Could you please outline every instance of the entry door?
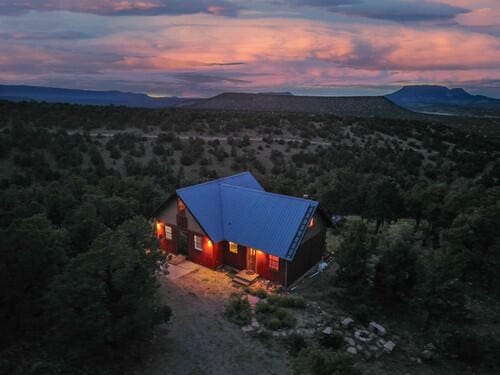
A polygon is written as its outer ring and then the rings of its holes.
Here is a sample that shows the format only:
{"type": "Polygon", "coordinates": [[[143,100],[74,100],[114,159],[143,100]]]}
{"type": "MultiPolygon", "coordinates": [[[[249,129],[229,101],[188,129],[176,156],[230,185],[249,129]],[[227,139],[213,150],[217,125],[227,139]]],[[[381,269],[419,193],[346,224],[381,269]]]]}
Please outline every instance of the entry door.
{"type": "Polygon", "coordinates": [[[247,265],[246,269],[251,271],[256,272],[256,250],[252,248],[248,247],[247,250],[247,265]]]}
{"type": "Polygon", "coordinates": [[[180,254],[184,255],[188,255],[188,240],[187,235],[188,234],[183,231],[178,231],[177,242],[177,253],[180,254]]]}

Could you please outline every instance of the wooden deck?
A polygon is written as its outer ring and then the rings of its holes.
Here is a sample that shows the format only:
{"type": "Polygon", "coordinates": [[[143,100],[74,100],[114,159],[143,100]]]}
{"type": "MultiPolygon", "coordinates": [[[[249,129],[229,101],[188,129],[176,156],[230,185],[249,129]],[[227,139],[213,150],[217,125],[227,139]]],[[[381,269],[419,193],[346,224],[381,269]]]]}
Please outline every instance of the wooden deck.
{"type": "Polygon", "coordinates": [[[246,286],[248,286],[252,284],[258,277],[259,279],[259,274],[246,270],[242,270],[234,277],[233,282],[246,286]]]}

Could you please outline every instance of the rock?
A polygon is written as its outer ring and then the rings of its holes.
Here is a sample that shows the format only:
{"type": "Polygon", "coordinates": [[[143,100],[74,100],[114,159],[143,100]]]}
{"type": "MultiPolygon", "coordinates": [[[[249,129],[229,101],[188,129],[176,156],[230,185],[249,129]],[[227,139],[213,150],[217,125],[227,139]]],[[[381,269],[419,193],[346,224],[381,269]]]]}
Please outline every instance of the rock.
{"type": "Polygon", "coordinates": [[[359,341],[364,343],[366,342],[370,342],[372,339],[372,337],[368,331],[364,330],[356,330],[354,334],[355,339],[359,341]]]}
{"type": "Polygon", "coordinates": [[[366,360],[368,360],[372,359],[373,355],[370,351],[364,351],[363,354],[366,360]]]}
{"type": "Polygon", "coordinates": [[[374,352],[379,350],[379,348],[377,346],[373,345],[369,345],[368,348],[369,350],[374,352]]]}
{"type": "Polygon", "coordinates": [[[434,355],[435,354],[431,351],[426,349],[427,350],[423,350],[421,354],[422,358],[426,359],[424,360],[429,360],[433,359],[434,355]]]}
{"type": "Polygon", "coordinates": [[[251,326],[247,325],[248,326],[244,326],[241,328],[243,332],[250,332],[254,330],[255,329],[251,326]]]}
{"type": "Polygon", "coordinates": [[[332,329],[331,327],[327,327],[323,329],[322,332],[323,334],[327,335],[331,335],[332,333],[332,329]]]}
{"type": "Polygon", "coordinates": [[[436,346],[432,343],[429,343],[425,345],[425,349],[429,350],[430,351],[434,351],[436,350],[436,346]]]}
{"type": "Polygon", "coordinates": [[[384,347],[383,345],[384,351],[389,353],[393,351],[396,345],[395,343],[391,341],[387,341],[386,343],[385,341],[384,347]]]}
{"type": "Polygon", "coordinates": [[[354,339],[353,339],[349,337],[344,337],[344,341],[350,346],[355,346],[355,342],[354,339]]]}
{"type": "Polygon", "coordinates": [[[356,345],[356,349],[359,351],[362,351],[363,349],[364,348],[360,345],[356,345]]]}
{"type": "Polygon", "coordinates": [[[386,332],[386,329],[381,325],[375,322],[370,322],[369,325],[369,330],[374,333],[380,336],[385,336],[386,332]]]}
{"type": "Polygon", "coordinates": [[[376,344],[381,348],[384,347],[384,346],[386,342],[384,339],[381,339],[377,340],[376,344]]]}
{"type": "Polygon", "coordinates": [[[357,354],[357,351],[355,347],[350,346],[346,351],[349,353],[354,355],[357,354]]]}
{"type": "Polygon", "coordinates": [[[260,325],[256,319],[254,318],[252,318],[251,326],[254,328],[258,328],[260,325]]]}
{"type": "Polygon", "coordinates": [[[347,328],[349,328],[352,324],[354,321],[354,320],[350,318],[346,318],[341,321],[342,327],[347,328]]]}

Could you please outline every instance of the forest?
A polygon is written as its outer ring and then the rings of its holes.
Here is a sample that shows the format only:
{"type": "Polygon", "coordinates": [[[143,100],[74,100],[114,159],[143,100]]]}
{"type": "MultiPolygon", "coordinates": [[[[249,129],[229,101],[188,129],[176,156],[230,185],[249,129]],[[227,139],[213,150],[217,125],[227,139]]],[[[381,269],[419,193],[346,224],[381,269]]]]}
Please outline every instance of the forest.
{"type": "Polygon", "coordinates": [[[179,109],[148,109],[0,101],[0,242],[0,374],[121,374],[129,363],[139,361],[157,325],[170,321],[171,309],[157,301],[155,271],[160,254],[149,216],[176,188],[247,170],[251,171],[268,191],[317,199],[329,214],[347,216],[346,223],[333,229],[330,247],[341,269],[325,286],[325,298],[339,298],[330,288],[343,288],[342,304],[362,321],[370,314],[403,315],[416,334],[434,341],[445,358],[489,371],[499,368],[500,334],[500,129],[478,123],[489,120],[449,119],[414,120],[374,118],[342,118],[325,114],[211,111],[179,109]]]}

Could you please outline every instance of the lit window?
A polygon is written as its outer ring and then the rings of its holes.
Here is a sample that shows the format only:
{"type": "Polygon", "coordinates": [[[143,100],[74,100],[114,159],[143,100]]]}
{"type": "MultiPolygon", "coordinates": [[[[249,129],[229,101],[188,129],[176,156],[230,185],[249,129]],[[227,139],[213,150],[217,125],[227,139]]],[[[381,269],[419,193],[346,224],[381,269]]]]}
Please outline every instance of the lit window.
{"type": "Polygon", "coordinates": [[[309,228],[313,227],[315,223],[314,218],[315,217],[312,217],[308,225],[309,228]]]}
{"type": "Polygon", "coordinates": [[[197,250],[202,251],[202,237],[197,235],[194,235],[194,248],[197,250]]]}
{"type": "Polygon", "coordinates": [[[178,212],[181,213],[185,213],[186,207],[183,201],[179,198],[177,200],[178,208],[178,212]]]}
{"type": "Polygon", "coordinates": [[[157,233],[157,237],[160,239],[164,237],[165,228],[164,223],[158,221],[156,225],[157,233]]]}
{"type": "Polygon", "coordinates": [[[279,257],[271,255],[269,255],[269,268],[272,270],[278,271],[279,269],[279,257]]]}
{"type": "Polygon", "coordinates": [[[237,243],[233,242],[229,242],[229,251],[236,254],[238,253],[238,247],[237,243]]]}
{"type": "Polygon", "coordinates": [[[168,240],[172,240],[172,227],[167,225],[165,225],[165,238],[168,240]]]}

